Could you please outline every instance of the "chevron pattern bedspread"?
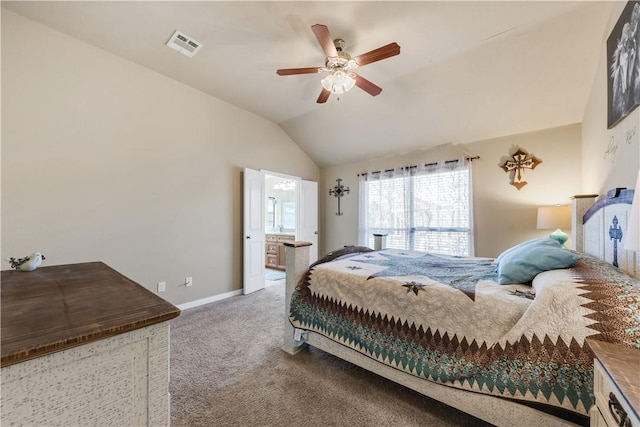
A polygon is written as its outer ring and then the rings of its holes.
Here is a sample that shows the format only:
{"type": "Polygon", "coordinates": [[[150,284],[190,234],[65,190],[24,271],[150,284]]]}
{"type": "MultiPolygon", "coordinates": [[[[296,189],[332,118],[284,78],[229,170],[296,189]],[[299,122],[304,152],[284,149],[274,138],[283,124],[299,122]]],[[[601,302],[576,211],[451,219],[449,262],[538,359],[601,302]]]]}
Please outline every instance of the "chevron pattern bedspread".
{"type": "Polygon", "coordinates": [[[290,320],[295,327],[315,331],[383,363],[416,376],[454,387],[518,400],[542,403],[585,415],[593,403],[593,357],[584,340],[590,338],[640,348],[640,283],[607,264],[585,255],[574,268],[539,273],[531,285],[498,285],[494,266],[491,259],[446,257],[417,252],[393,250],[374,251],[361,247],[353,247],[335,252],[312,267],[298,285],[292,298],[290,320]]]}

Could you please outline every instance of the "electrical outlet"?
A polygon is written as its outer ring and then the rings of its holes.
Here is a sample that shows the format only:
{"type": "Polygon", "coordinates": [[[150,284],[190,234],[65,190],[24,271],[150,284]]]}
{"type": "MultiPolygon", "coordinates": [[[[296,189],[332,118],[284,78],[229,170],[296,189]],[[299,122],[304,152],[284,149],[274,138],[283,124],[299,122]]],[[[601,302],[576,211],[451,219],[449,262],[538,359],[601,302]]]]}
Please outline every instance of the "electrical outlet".
{"type": "Polygon", "coordinates": [[[193,282],[192,277],[187,277],[185,280],[185,286],[188,287],[192,286],[193,284],[193,282]]]}
{"type": "Polygon", "coordinates": [[[166,290],[166,282],[162,281],[157,283],[157,292],[160,293],[165,292],[166,290]]]}

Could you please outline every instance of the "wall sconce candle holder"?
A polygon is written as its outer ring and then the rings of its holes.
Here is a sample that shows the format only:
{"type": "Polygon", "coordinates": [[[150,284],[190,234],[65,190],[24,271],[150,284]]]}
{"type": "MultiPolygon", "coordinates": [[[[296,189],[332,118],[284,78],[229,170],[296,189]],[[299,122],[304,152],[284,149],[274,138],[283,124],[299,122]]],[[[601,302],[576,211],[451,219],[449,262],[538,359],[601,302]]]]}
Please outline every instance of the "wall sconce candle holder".
{"type": "Polygon", "coordinates": [[[339,178],[336,180],[337,184],[333,188],[329,190],[329,194],[337,198],[338,208],[337,216],[342,216],[343,214],[340,209],[340,200],[344,195],[349,194],[351,188],[342,185],[342,179],[339,178]]]}

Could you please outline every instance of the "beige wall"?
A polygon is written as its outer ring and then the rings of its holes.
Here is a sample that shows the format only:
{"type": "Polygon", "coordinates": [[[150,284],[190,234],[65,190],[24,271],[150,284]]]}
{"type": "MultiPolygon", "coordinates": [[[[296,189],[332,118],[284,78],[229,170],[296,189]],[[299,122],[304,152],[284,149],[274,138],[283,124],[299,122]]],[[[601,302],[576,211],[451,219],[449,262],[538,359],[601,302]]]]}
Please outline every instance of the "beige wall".
{"type": "MultiPolygon", "coordinates": [[[[480,155],[481,159],[474,164],[474,196],[476,235],[476,256],[495,256],[508,247],[530,238],[547,236],[552,230],[537,230],[537,207],[559,204],[566,205],[571,203],[570,197],[580,193],[581,185],[581,142],[580,124],[466,144],[469,150],[480,155]],[[528,184],[519,190],[508,184],[507,173],[497,166],[502,156],[516,146],[522,147],[543,161],[534,170],[525,172],[528,184]]],[[[571,230],[563,230],[569,234],[571,230]]]]}
{"type": "Polygon", "coordinates": [[[39,250],[47,255],[46,265],[101,260],[154,292],[158,281],[167,281],[167,292],[161,295],[177,305],[242,288],[242,171],[245,167],[275,171],[318,181],[319,169],[277,125],[137,65],[7,11],[2,10],[2,257],[23,256],[39,250]],[[194,287],[181,286],[186,276],[193,276],[194,287]]]}
{"type": "Polygon", "coordinates": [[[614,7],[610,19],[607,33],[602,41],[600,60],[597,73],[585,112],[582,127],[582,145],[583,193],[602,194],[613,187],[622,187],[633,188],[638,170],[640,166],[640,108],[636,108],[632,113],[611,129],[607,129],[607,85],[606,40],[609,33],[614,26],[627,2],[618,2],[614,7]]]}
{"type": "Polygon", "coordinates": [[[356,163],[323,169],[319,193],[324,200],[323,219],[324,229],[321,233],[321,249],[325,252],[347,245],[357,243],[358,233],[358,173],[459,157],[464,155],[481,156],[473,164],[473,188],[475,223],[475,250],[477,256],[496,256],[504,249],[529,238],[548,235],[549,231],[536,229],[536,217],[537,207],[558,204],[570,204],[570,197],[581,192],[581,144],[580,126],[576,124],[542,131],[458,145],[445,145],[429,150],[395,157],[356,163]],[[517,146],[523,148],[543,161],[536,169],[525,173],[529,183],[519,190],[509,184],[508,176],[498,165],[504,157],[517,146]],[[343,178],[343,184],[350,187],[351,193],[342,199],[343,216],[336,216],[336,200],[327,194],[337,178],[343,178]]]}

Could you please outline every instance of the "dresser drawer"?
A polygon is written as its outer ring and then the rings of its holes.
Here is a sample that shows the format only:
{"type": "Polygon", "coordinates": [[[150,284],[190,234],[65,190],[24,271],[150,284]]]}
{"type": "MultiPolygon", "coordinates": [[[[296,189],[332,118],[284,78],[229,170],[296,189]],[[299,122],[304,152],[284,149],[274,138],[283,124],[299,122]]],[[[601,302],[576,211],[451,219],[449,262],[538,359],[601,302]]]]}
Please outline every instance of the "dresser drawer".
{"type": "Polygon", "coordinates": [[[278,252],[278,244],[276,243],[267,243],[267,248],[266,250],[267,254],[277,254],[278,252]]]}
{"type": "MultiPolygon", "coordinates": [[[[628,402],[603,367],[599,360],[594,360],[594,394],[597,407],[604,421],[606,426],[640,427],[640,421],[628,402]]],[[[596,418],[591,420],[593,426],[598,426],[601,421],[596,418]]]]}
{"type": "Polygon", "coordinates": [[[278,242],[291,242],[295,241],[295,236],[278,236],[278,242]]]}
{"type": "Polygon", "coordinates": [[[269,242],[277,242],[278,240],[278,236],[276,235],[271,235],[267,234],[266,237],[266,241],[269,242]]]}
{"type": "Polygon", "coordinates": [[[274,268],[278,266],[278,255],[276,254],[267,254],[266,259],[266,265],[274,268]]]}
{"type": "Polygon", "coordinates": [[[607,425],[598,408],[597,405],[594,405],[589,412],[590,422],[590,427],[607,427],[607,425]]]}

